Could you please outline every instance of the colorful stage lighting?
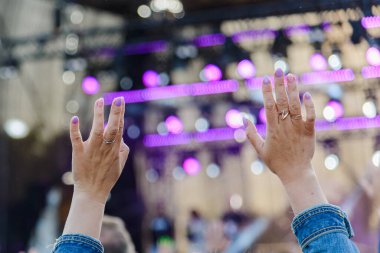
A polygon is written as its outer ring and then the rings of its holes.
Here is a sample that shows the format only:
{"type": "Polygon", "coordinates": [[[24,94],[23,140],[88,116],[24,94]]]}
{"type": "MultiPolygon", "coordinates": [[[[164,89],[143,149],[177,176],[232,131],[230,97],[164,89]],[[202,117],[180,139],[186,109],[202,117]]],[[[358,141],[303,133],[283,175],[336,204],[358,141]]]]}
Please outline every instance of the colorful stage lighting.
{"type": "Polygon", "coordinates": [[[334,122],[337,119],[342,117],[344,113],[344,109],[342,104],[341,103],[337,101],[332,100],[330,101],[329,101],[323,110],[323,115],[326,120],[330,122],[334,122]]]}
{"type": "Polygon", "coordinates": [[[373,66],[380,66],[380,52],[378,48],[374,47],[370,47],[367,51],[366,54],[366,58],[368,63],[373,66]]]}
{"type": "Polygon", "coordinates": [[[256,73],[256,69],[253,63],[249,60],[245,59],[245,60],[240,61],[237,66],[237,71],[240,76],[245,79],[248,79],[254,77],[256,73]]]}
{"type": "Polygon", "coordinates": [[[151,70],[147,70],[149,71],[144,72],[142,79],[143,83],[147,88],[151,88],[159,86],[160,82],[160,78],[159,74],[155,71],[151,70]]]}
{"type": "Polygon", "coordinates": [[[183,168],[186,173],[191,176],[195,176],[196,175],[201,171],[201,167],[200,162],[196,159],[192,157],[188,157],[190,158],[186,158],[183,163],[183,168]]]}
{"type": "Polygon", "coordinates": [[[363,17],[361,21],[362,26],[367,29],[371,28],[375,28],[380,27],[380,17],[378,16],[370,16],[366,17],[363,17]]]}
{"type": "Polygon", "coordinates": [[[314,53],[311,57],[309,62],[310,64],[310,65],[314,71],[322,71],[327,69],[328,65],[328,64],[324,56],[320,53],[314,53]]]}
{"type": "Polygon", "coordinates": [[[100,85],[98,81],[95,77],[91,76],[86,76],[82,81],[82,89],[86,94],[93,95],[99,92],[100,88],[100,85]]]}
{"type": "Polygon", "coordinates": [[[227,111],[225,118],[225,120],[228,126],[232,128],[238,128],[243,126],[243,117],[240,111],[239,111],[235,109],[229,109],[231,110],[227,111]]]}
{"type": "Polygon", "coordinates": [[[223,76],[221,69],[217,66],[213,64],[207,64],[202,71],[202,73],[206,81],[218,81],[222,79],[222,74],[223,76]]]}
{"type": "Polygon", "coordinates": [[[183,124],[179,118],[175,116],[169,116],[165,121],[166,128],[167,128],[170,133],[174,134],[178,134],[182,133],[184,128],[183,124]]]}

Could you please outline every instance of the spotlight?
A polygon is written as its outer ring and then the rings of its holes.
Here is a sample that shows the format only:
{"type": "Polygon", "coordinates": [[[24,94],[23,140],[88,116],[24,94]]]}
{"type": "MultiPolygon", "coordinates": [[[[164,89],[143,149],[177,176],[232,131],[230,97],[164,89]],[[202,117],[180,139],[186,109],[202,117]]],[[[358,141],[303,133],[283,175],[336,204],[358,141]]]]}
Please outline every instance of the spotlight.
{"type": "Polygon", "coordinates": [[[238,128],[243,126],[243,117],[240,111],[239,111],[235,109],[231,109],[226,113],[225,118],[225,120],[228,126],[232,128],[238,128]]]}
{"type": "Polygon", "coordinates": [[[182,122],[178,117],[174,116],[170,116],[166,118],[165,123],[167,129],[170,133],[175,134],[179,134],[183,132],[184,127],[182,122]]]}
{"type": "Polygon", "coordinates": [[[256,73],[256,69],[253,63],[249,60],[245,59],[245,60],[240,61],[237,66],[237,71],[240,76],[245,79],[248,79],[254,77],[256,73]]]}
{"type": "Polygon", "coordinates": [[[234,132],[234,138],[236,142],[241,143],[245,142],[247,138],[245,130],[240,128],[241,129],[236,129],[234,132]]]}
{"type": "Polygon", "coordinates": [[[205,118],[200,118],[196,120],[195,125],[195,129],[199,132],[206,132],[209,128],[210,125],[207,119],[205,118]]]}
{"type": "Polygon", "coordinates": [[[91,76],[86,76],[82,81],[82,88],[85,93],[91,95],[97,94],[99,92],[100,86],[100,85],[98,81],[95,77],[91,76]]]}
{"type": "Polygon", "coordinates": [[[213,163],[209,165],[208,165],[206,169],[206,174],[211,178],[217,178],[220,174],[220,168],[217,164],[213,163]]]}
{"type": "Polygon", "coordinates": [[[73,24],[78,25],[82,23],[84,18],[83,12],[81,10],[77,9],[75,11],[74,9],[70,16],[70,20],[73,24]]]}
{"type": "Polygon", "coordinates": [[[67,54],[73,55],[77,53],[78,52],[79,42],[79,36],[73,33],[69,33],[66,38],[65,45],[66,49],[65,50],[67,54]]]}
{"type": "Polygon", "coordinates": [[[188,157],[190,158],[186,158],[183,163],[183,166],[182,166],[184,170],[188,175],[193,176],[197,175],[201,170],[201,166],[199,161],[196,159],[192,157],[188,157]]]}
{"type": "Polygon", "coordinates": [[[340,70],[342,67],[342,63],[340,58],[338,54],[334,54],[330,55],[328,59],[328,63],[331,68],[331,69],[336,70],[340,70]]]}
{"type": "Polygon", "coordinates": [[[330,122],[334,122],[337,119],[343,116],[344,112],[344,110],[343,105],[339,102],[334,100],[330,100],[327,104],[323,110],[323,115],[326,120],[330,122]]]}
{"type": "Polygon", "coordinates": [[[203,81],[218,81],[222,79],[222,74],[223,76],[221,69],[217,66],[213,64],[207,64],[201,72],[200,76],[203,81]]]}
{"type": "Polygon", "coordinates": [[[151,70],[147,70],[149,71],[144,72],[142,79],[143,83],[146,86],[144,87],[150,88],[159,86],[160,82],[160,78],[159,74],[155,71],[151,70]]]}
{"type": "Polygon", "coordinates": [[[258,175],[262,174],[265,168],[265,166],[263,162],[259,160],[257,160],[253,162],[252,163],[250,167],[251,170],[254,175],[258,175]]]}
{"type": "Polygon", "coordinates": [[[28,125],[23,121],[19,119],[8,119],[4,124],[4,129],[8,136],[14,139],[20,139],[24,138],[28,135],[30,130],[29,129],[28,125]]]}
{"type": "Polygon", "coordinates": [[[366,58],[368,63],[373,66],[379,66],[380,64],[380,52],[378,48],[374,47],[370,47],[367,51],[366,54],[366,58]]]}
{"type": "Polygon", "coordinates": [[[320,53],[314,53],[311,57],[309,62],[310,64],[310,65],[314,71],[321,71],[326,70],[328,65],[326,60],[324,56],[320,53]]]}
{"type": "Polygon", "coordinates": [[[170,80],[170,78],[168,74],[164,72],[163,72],[159,74],[159,80],[160,80],[159,82],[160,86],[167,86],[169,84],[170,80]]]}
{"type": "Polygon", "coordinates": [[[340,161],[339,157],[335,154],[330,154],[326,156],[325,159],[324,163],[325,167],[329,170],[335,170],[339,165],[340,161]]]}
{"type": "Polygon", "coordinates": [[[377,113],[377,107],[375,101],[372,99],[367,99],[364,103],[362,107],[363,114],[368,118],[372,118],[376,117],[377,113]]]}
{"type": "Polygon", "coordinates": [[[66,185],[72,185],[74,184],[74,180],[73,175],[71,171],[67,171],[69,172],[65,172],[62,176],[62,182],[66,185]]]}
{"type": "Polygon", "coordinates": [[[143,18],[149,18],[151,16],[152,12],[150,8],[146,5],[140,5],[137,10],[138,15],[143,18]]]}

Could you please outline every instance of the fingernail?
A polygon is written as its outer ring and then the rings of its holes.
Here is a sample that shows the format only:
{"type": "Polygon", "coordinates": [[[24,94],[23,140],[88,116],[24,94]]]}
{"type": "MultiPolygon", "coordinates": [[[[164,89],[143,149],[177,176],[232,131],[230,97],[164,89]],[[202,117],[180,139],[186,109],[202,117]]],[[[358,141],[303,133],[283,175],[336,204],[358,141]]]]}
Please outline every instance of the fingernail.
{"type": "Polygon", "coordinates": [[[247,118],[243,117],[243,124],[246,129],[248,126],[248,122],[247,118]]]}
{"type": "Polygon", "coordinates": [[[307,99],[311,99],[311,94],[308,92],[305,93],[305,98],[307,99]]]}
{"type": "Polygon", "coordinates": [[[75,115],[72,119],[72,123],[75,124],[77,124],[79,120],[80,119],[76,116],[75,115]]]}
{"type": "Polygon", "coordinates": [[[283,73],[282,69],[278,68],[275,72],[275,76],[278,77],[282,77],[283,73]]]}
{"type": "Polygon", "coordinates": [[[104,102],[104,99],[102,98],[100,98],[96,103],[97,106],[99,107],[103,106],[104,102]]]}
{"type": "Polygon", "coordinates": [[[122,102],[120,97],[116,99],[115,104],[116,106],[120,106],[122,102]]]}
{"type": "Polygon", "coordinates": [[[264,85],[268,85],[270,82],[270,81],[268,77],[269,76],[265,76],[263,80],[264,85]]]}

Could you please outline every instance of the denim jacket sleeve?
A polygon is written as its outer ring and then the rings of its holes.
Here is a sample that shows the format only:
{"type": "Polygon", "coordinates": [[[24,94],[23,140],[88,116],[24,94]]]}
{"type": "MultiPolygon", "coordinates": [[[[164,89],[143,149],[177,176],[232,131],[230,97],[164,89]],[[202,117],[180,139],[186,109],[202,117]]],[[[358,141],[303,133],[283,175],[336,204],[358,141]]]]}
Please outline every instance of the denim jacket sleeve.
{"type": "Polygon", "coordinates": [[[297,238],[298,242],[304,253],[326,252],[343,253],[359,253],[359,251],[355,245],[350,239],[354,234],[351,226],[346,214],[338,207],[330,204],[325,204],[321,205],[318,205],[304,211],[295,217],[292,223],[292,229],[297,238]]]}
{"type": "Polygon", "coordinates": [[[53,253],[103,253],[104,251],[103,247],[99,240],[93,238],[82,234],[65,234],[67,235],[62,235],[57,241],[54,246],[53,253]]]}

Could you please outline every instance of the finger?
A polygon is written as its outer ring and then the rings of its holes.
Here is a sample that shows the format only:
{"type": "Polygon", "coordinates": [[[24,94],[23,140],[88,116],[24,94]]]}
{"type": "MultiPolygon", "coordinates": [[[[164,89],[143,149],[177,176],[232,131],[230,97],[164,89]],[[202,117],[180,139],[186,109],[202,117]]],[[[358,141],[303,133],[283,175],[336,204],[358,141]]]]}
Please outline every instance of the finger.
{"type": "Polygon", "coordinates": [[[94,107],[94,115],[91,132],[90,135],[90,140],[100,144],[103,140],[104,130],[104,100],[105,99],[101,98],[95,102],[94,107]]]}
{"type": "Polygon", "coordinates": [[[262,90],[264,101],[264,105],[268,127],[270,127],[276,124],[277,124],[277,114],[276,103],[273,96],[272,88],[271,83],[268,77],[265,77],[263,81],[262,90]]]}
{"type": "MultiPolygon", "coordinates": [[[[301,102],[299,97],[299,93],[295,76],[291,74],[290,74],[288,75],[287,76],[287,91],[289,98],[289,109],[291,116],[296,116],[301,115],[301,102]]],[[[294,120],[295,124],[297,122],[302,122],[299,120],[294,120]]]]}
{"type": "Polygon", "coordinates": [[[264,144],[264,140],[258,132],[257,129],[253,123],[245,118],[243,119],[246,127],[246,131],[247,137],[255,149],[258,154],[261,155],[263,150],[264,144]]]}
{"type": "Polygon", "coordinates": [[[123,98],[119,97],[115,99],[114,99],[113,103],[112,103],[110,115],[108,120],[108,124],[104,135],[104,140],[112,142],[112,141],[116,141],[117,135],[119,131],[120,116],[122,111],[123,98]]]}
{"type": "Polygon", "coordinates": [[[306,115],[305,128],[308,134],[312,135],[313,133],[314,135],[315,127],[315,120],[316,116],[314,104],[311,97],[310,93],[306,92],[303,97],[303,99],[306,111],[306,115]]]}
{"type": "Polygon", "coordinates": [[[72,145],[73,151],[80,151],[83,147],[83,142],[82,137],[80,132],[79,123],[79,118],[76,116],[75,116],[71,119],[70,130],[70,137],[72,145]]]}
{"type": "Polygon", "coordinates": [[[275,82],[275,86],[276,102],[278,111],[287,110],[289,106],[288,103],[288,98],[286,92],[284,81],[284,75],[282,70],[281,69],[277,69],[275,73],[274,84],[275,82]]]}
{"type": "Polygon", "coordinates": [[[124,168],[126,162],[129,155],[130,150],[128,146],[124,143],[124,142],[123,140],[120,144],[120,167],[123,168],[124,168]]]}
{"type": "Polygon", "coordinates": [[[116,141],[119,142],[122,140],[124,131],[124,118],[125,108],[124,99],[122,102],[121,109],[122,109],[119,121],[119,130],[118,132],[116,141]]]}

